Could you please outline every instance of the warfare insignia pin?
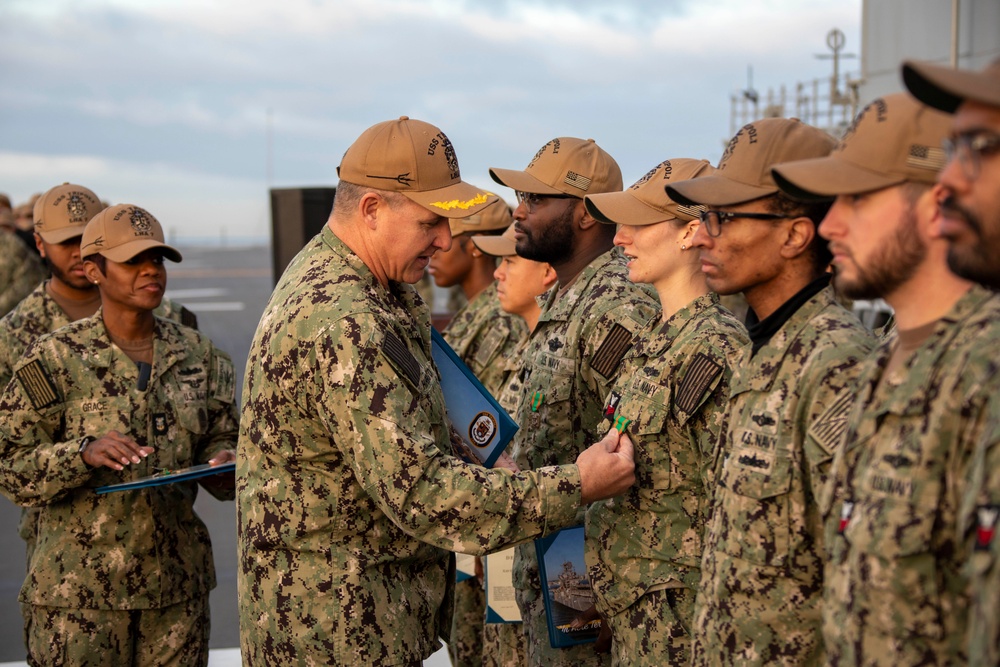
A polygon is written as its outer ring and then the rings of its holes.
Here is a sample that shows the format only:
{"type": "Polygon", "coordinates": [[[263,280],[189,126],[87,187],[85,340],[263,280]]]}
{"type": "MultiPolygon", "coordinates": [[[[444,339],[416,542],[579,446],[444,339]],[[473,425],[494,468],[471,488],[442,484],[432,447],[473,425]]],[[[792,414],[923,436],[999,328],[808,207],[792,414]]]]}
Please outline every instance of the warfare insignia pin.
{"type": "Polygon", "coordinates": [[[160,436],[167,435],[168,430],[166,413],[157,413],[153,415],[153,430],[155,435],[160,436]]]}

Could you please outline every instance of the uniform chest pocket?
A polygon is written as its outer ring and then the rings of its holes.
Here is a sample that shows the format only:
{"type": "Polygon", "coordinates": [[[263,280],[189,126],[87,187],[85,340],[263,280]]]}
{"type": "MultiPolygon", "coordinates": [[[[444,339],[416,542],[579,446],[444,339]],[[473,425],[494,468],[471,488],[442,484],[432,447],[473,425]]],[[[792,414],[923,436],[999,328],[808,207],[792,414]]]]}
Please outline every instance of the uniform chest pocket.
{"type": "Polygon", "coordinates": [[[728,457],[722,469],[713,529],[722,538],[719,543],[722,550],[734,556],[759,565],[781,568],[787,565],[790,549],[791,516],[792,504],[789,497],[792,483],[792,463],[787,453],[763,451],[751,448],[737,447],[728,457]]]}
{"type": "Polygon", "coordinates": [[[671,465],[667,432],[667,423],[670,412],[668,403],[663,403],[662,399],[666,392],[662,392],[649,399],[635,399],[623,401],[617,414],[632,421],[627,430],[634,435],[637,490],[641,492],[670,489],[671,484],[671,465]]]}
{"type": "Polygon", "coordinates": [[[868,610],[868,620],[878,631],[891,636],[921,636],[939,640],[945,636],[938,568],[932,544],[936,514],[931,508],[921,510],[893,499],[882,499],[878,502],[856,503],[844,533],[844,547],[847,553],[839,557],[851,573],[857,606],[868,610]],[[900,605],[905,603],[906,613],[899,613],[900,605]]]}

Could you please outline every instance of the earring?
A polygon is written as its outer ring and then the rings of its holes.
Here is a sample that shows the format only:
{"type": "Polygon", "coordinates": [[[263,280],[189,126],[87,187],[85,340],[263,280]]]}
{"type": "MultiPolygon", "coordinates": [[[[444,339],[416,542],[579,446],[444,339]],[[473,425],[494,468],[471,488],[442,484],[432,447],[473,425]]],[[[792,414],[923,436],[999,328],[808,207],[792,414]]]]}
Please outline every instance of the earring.
{"type": "Polygon", "coordinates": [[[681,248],[681,250],[686,250],[687,248],[687,246],[686,245],[682,245],[681,248]]]}

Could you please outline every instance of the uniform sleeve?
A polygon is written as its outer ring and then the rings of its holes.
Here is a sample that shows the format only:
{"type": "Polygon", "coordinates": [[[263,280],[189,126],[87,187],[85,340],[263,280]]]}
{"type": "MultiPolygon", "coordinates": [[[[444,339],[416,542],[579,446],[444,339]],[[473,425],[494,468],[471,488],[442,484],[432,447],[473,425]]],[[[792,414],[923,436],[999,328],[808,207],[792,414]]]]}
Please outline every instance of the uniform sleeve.
{"type": "Polygon", "coordinates": [[[53,378],[42,345],[33,345],[15,369],[14,376],[0,398],[0,492],[17,504],[27,506],[42,506],[58,500],[69,491],[83,485],[91,477],[91,469],[83,462],[77,441],[60,442],[62,405],[63,397],[53,378]]]}
{"type": "MultiPolygon", "coordinates": [[[[434,402],[432,394],[440,392],[435,374],[420,372],[418,364],[399,366],[397,351],[395,365],[385,350],[385,342],[374,336],[354,347],[350,336],[333,331],[315,345],[317,382],[312,399],[344,460],[366,492],[380,508],[401,530],[420,540],[451,551],[481,554],[538,537],[573,522],[580,499],[580,476],[575,464],[515,474],[473,466],[443,453],[448,437],[442,414],[432,414],[434,402]]],[[[349,327],[353,332],[374,330],[374,323],[349,327]]]]}
{"type": "MultiPolygon", "coordinates": [[[[199,445],[196,457],[197,463],[206,463],[221,451],[229,449],[236,451],[239,430],[238,415],[235,402],[235,371],[230,356],[213,345],[209,361],[210,366],[209,379],[208,414],[210,427],[199,445]]],[[[207,491],[220,500],[233,500],[235,496],[235,488],[223,489],[212,486],[206,486],[207,491]]]]}
{"type": "Polygon", "coordinates": [[[808,363],[807,375],[799,385],[799,391],[803,392],[802,415],[806,425],[804,447],[807,482],[813,498],[820,499],[830,473],[835,452],[839,448],[856,395],[858,381],[864,368],[863,360],[868,357],[874,347],[874,339],[862,331],[850,336],[832,337],[812,355],[808,363]]]}
{"type": "Polygon", "coordinates": [[[626,302],[598,316],[591,325],[584,329],[581,373],[588,387],[598,401],[607,396],[614,385],[620,371],[623,360],[630,351],[635,341],[637,332],[641,331],[645,324],[655,311],[650,307],[644,307],[630,302],[626,302]]]}
{"type": "Polygon", "coordinates": [[[993,392],[990,397],[983,434],[977,445],[972,464],[968,469],[969,477],[962,505],[963,525],[969,533],[967,537],[971,544],[971,550],[963,572],[968,582],[968,594],[970,598],[969,623],[967,642],[969,665],[1000,665],[1000,597],[997,593],[1000,588],[1000,494],[1000,396],[993,392]]]}

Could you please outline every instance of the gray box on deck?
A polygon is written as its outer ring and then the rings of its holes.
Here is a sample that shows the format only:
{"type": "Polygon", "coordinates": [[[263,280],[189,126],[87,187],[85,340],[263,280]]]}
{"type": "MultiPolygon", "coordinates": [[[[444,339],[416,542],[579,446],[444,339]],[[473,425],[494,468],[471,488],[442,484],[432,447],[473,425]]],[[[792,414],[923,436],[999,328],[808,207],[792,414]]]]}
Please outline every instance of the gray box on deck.
{"type": "Polygon", "coordinates": [[[327,221],[331,212],[336,188],[332,187],[270,189],[273,283],[277,284],[278,280],[290,261],[309,240],[319,232],[327,221]]]}

